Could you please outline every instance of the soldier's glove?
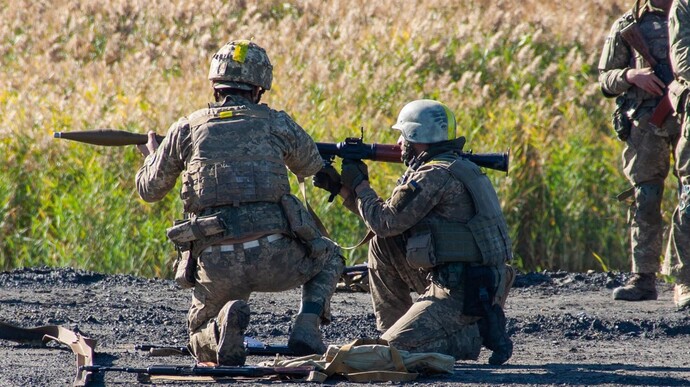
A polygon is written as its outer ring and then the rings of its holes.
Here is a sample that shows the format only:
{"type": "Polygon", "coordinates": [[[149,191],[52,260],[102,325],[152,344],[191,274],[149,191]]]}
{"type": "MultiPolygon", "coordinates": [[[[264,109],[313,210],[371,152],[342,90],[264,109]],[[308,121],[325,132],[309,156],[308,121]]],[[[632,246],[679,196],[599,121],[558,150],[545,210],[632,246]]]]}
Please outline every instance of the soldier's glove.
{"type": "Polygon", "coordinates": [[[328,191],[331,194],[328,199],[330,203],[338,194],[342,188],[341,177],[336,170],[332,165],[326,165],[318,172],[314,175],[313,180],[313,185],[318,188],[328,191]]]}
{"type": "Polygon", "coordinates": [[[347,189],[353,190],[361,183],[365,180],[369,181],[368,180],[368,168],[366,164],[360,160],[343,159],[342,163],[341,176],[342,183],[347,189]]]}

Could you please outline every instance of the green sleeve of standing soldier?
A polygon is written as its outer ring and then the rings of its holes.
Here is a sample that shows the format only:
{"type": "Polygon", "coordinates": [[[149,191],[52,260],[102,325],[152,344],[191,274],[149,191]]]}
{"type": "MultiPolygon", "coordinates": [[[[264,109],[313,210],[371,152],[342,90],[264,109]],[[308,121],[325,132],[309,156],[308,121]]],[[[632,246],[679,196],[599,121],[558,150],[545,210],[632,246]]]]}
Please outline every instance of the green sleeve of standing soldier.
{"type": "Polygon", "coordinates": [[[690,61],[688,56],[690,53],[690,9],[687,0],[678,0],[673,2],[669,16],[670,54],[672,64],[674,73],[677,77],[683,80],[687,83],[690,82],[690,61]]]}
{"type": "Polygon", "coordinates": [[[598,78],[601,89],[605,96],[610,97],[616,96],[625,92],[631,87],[630,83],[626,81],[625,74],[630,67],[632,58],[634,57],[630,47],[626,44],[621,36],[620,31],[630,23],[631,14],[628,13],[617,20],[613,25],[607,37],[603,48],[598,67],[600,73],[598,78]]]}

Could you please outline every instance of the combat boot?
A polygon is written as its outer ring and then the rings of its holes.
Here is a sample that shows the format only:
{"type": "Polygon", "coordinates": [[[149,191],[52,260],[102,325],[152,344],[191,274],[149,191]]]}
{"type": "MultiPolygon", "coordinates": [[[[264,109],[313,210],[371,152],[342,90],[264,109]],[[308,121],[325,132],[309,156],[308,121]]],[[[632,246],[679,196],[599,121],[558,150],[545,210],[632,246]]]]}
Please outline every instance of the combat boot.
{"type": "Polygon", "coordinates": [[[240,366],[244,365],[246,358],[246,354],[244,346],[244,332],[248,325],[250,317],[250,309],[246,302],[242,300],[237,300],[226,303],[219,313],[216,322],[218,329],[217,365],[240,366]]]}
{"type": "Polygon", "coordinates": [[[685,308],[690,306],[690,286],[685,284],[676,284],[674,288],[674,301],[676,305],[679,309],[685,308]]]}
{"type": "Polygon", "coordinates": [[[314,354],[322,354],[326,352],[326,347],[322,340],[321,333],[319,329],[320,321],[320,316],[316,314],[306,313],[298,314],[288,341],[288,348],[299,356],[314,354]]]}
{"type": "Polygon", "coordinates": [[[493,352],[489,359],[489,364],[494,365],[500,365],[509,360],[513,352],[513,345],[512,341],[508,335],[506,329],[506,318],[501,306],[495,303],[489,310],[485,317],[479,320],[477,324],[479,328],[482,344],[488,349],[493,352]]]}
{"type": "Polygon", "coordinates": [[[656,279],[655,273],[633,273],[633,275],[625,286],[619,287],[614,289],[612,295],[614,300],[638,301],[649,300],[657,300],[656,279]]]}

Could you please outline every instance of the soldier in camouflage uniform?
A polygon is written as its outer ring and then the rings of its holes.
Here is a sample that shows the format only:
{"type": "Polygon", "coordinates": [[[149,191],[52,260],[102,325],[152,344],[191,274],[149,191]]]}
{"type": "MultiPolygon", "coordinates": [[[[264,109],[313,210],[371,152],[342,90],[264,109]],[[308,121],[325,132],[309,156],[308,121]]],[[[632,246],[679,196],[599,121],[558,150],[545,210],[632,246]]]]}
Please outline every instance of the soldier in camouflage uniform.
{"type": "Polygon", "coordinates": [[[690,306],[690,141],[690,120],[688,116],[688,99],[690,80],[690,7],[687,0],[675,0],[671,8],[669,17],[670,55],[673,70],[676,80],[670,88],[670,92],[672,104],[678,116],[682,117],[682,126],[681,135],[676,150],[676,168],[680,177],[682,186],[679,203],[673,214],[674,227],[671,233],[664,263],[663,272],[674,277],[676,281],[674,288],[674,301],[677,307],[684,308],[690,306]]]}
{"type": "Polygon", "coordinates": [[[506,263],[511,257],[511,243],[496,194],[489,180],[477,166],[459,155],[465,138],[455,138],[455,117],[444,104],[430,100],[419,100],[407,104],[401,111],[393,128],[401,131],[399,142],[403,151],[403,159],[408,168],[388,200],[383,201],[369,185],[367,167],[362,161],[343,160],[342,178],[334,171],[326,178],[321,171],[315,178],[315,185],[330,191],[342,180],[344,205],[360,216],[375,235],[370,243],[368,260],[371,293],[378,329],[384,332],[382,337],[395,347],[408,351],[445,353],[459,359],[477,359],[482,344],[494,351],[490,359],[490,364],[502,364],[512,356],[512,343],[505,330],[505,317],[502,309],[515,273],[506,263]],[[412,302],[410,289],[421,295],[412,302]]]}
{"type": "Polygon", "coordinates": [[[326,350],[319,329],[320,324],[329,322],[329,303],[344,264],[337,245],[320,234],[312,218],[298,199],[291,195],[286,166],[300,178],[314,174],[324,166],[313,139],[283,111],[276,111],[259,102],[264,91],[270,89],[272,81],[272,66],[263,48],[245,39],[227,43],[213,56],[209,74],[216,102],[179,120],[170,127],[164,140],[158,146],[153,132],[149,132],[149,142],[140,149],[147,157],[136,178],[138,192],[145,201],[160,201],[175,185],[178,176],[182,175],[181,195],[186,219],[169,230],[187,227],[187,238],[174,237],[176,243],[192,264],[196,262],[187,281],[194,283],[192,303],[188,316],[189,348],[197,361],[239,366],[245,363],[244,333],[249,321],[249,307],[246,302],[253,291],[278,292],[302,285],[302,302],[287,345],[298,354],[322,353],[326,350]]]}
{"type": "MultiPolygon", "coordinates": [[[[680,124],[676,117],[668,115],[659,127],[650,123],[663,97],[666,86],[671,81],[668,39],[668,10],[671,0],[650,0],[641,4],[637,2],[633,10],[624,15],[614,23],[606,40],[599,64],[599,81],[603,94],[607,97],[618,97],[614,125],[620,139],[626,142],[623,154],[623,170],[634,191],[634,201],[629,210],[633,275],[626,285],[613,290],[614,300],[653,300],[657,299],[656,278],[662,249],[663,229],[661,207],[664,185],[670,166],[670,156],[678,140],[680,124]],[[651,54],[657,62],[656,73],[637,51],[622,37],[621,32],[635,22],[651,54]]],[[[673,228],[678,226],[674,221],[673,228]]]]}

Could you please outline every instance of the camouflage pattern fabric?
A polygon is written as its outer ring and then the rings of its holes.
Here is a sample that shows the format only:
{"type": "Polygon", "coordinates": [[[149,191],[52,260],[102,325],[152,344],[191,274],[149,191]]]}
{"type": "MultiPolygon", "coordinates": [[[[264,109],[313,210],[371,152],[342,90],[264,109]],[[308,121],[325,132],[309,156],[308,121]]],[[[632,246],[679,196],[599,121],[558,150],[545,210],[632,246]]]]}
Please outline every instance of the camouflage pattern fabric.
{"type": "MultiPolygon", "coordinates": [[[[668,175],[670,164],[670,156],[679,137],[680,125],[677,117],[669,116],[659,129],[648,122],[660,99],[625,81],[625,72],[631,68],[649,67],[639,55],[621,38],[620,31],[631,22],[631,14],[627,13],[614,23],[607,38],[599,63],[599,83],[604,94],[608,96],[624,95],[626,100],[626,112],[632,123],[631,133],[626,142],[622,157],[624,174],[635,189],[635,199],[629,210],[632,259],[632,271],[640,273],[656,273],[659,269],[659,261],[662,249],[663,227],[661,212],[661,204],[663,193],[663,183],[668,175]]],[[[669,65],[668,24],[666,15],[649,10],[641,17],[638,23],[653,56],[663,65],[669,65]]]]}
{"type": "Polygon", "coordinates": [[[387,201],[383,201],[372,188],[361,189],[358,193],[356,203],[358,212],[376,236],[370,242],[369,257],[370,287],[378,329],[386,332],[381,336],[397,348],[418,352],[438,352],[453,356],[457,359],[477,359],[482,343],[476,323],[478,317],[463,315],[464,286],[461,274],[464,263],[449,263],[434,267],[427,272],[414,269],[407,262],[404,236],[407,231],[421,221],[438,222],[448,221],[457,222],[468,222],[476,213],[472,199],[465,186],[446,169],[437,165],[427,164],[416,170],[408,169],[387,201]],[[451,281],[439,273],[456,268],[457,276],[451,281]],[[416,301],[412,301],[410,290],[420,294],[416,301]]]}
{"type": "MultiPolygon", "coordinates": [[[[309,256],[304,245],[290,234],[271,242],[262,237],[275,231],[252,229],[249,236],[259,241],[259,246],[245,249],[241,243],[233,245],[234,251],[221,252],[217,246],[210,247],[213,251],[199,255],[194,292],[188,318],[191,351],[199,361],[216,361],[217,337],[216,315],[229,300],[248,300],[252,291],[277,292],[303,285],[302,304],[311,303],[323,306],[322,323],[329,322],[329,302],[343,267],[343,262],[336,244],[324,238],[327,246],[317,256],[309,256]]],[[[212,144],[208,148],[194,142],[190,119],[182,118],[172,125],[156,152],[148,156],[137,174],[136,183],[139,194],[146,201],[160,200],[175,186],[177,178],[186,171],[191,157],[201,148],[206,149],[205,157],[215,160],[240,159],[244,156],[261,166],[263,156],[273,158],[277,155],[292,172],[301,177],[313,175],[322,168],[323,162],[311,137],[285,113],[271,110],[269,127],[270,137],[267,141],[253,143],[255,149],[250,156],[246,154],[248,148],[234,143],[212,144]],[[241,152],[237,156],[231,152],[241,152]]],[[[227,206],[224,198],[219,198],[224,205],[216,206],[211,202],[203,202],[207,207],[199,208],[195,215],[205,215],[209,213],[232,214],[242,214],[242,218],[257,218],[256,224],[288,224],[280,205],[273,202],[261,207],[260,202],[243,204],[239,199],[236,206],[227,206]],[[264,209],[259,213],[251,214],[240,211],[244,206],[264,209]]],[[[228,97],[221,105],[225,107],[237,105],[253,108],[249,101],[240,97],[228,97]]],[[[225,218],[227,228],[232,229],[232,215],[225,218]]],[[[213,136],[203,136],[198,142],[213,141],[213,136]]],[[[252,178],[261,179],[260,174],[253,174],[252,178]]],[[[203,190],[204,180],[197,189],[203,190]]],[[[264,120],[256,125],[266,126],[264,120]]],[[[245,117],[250,123],[253,117],[245,117]]]]}
{"type": "MultiPolygon", "coordinates": [[[[690,120],[687,113],[689,108],[687,98],[688,91],[686,90],[686,98],[681,108],[682,126],[681,135],[676,150],[676,168],[681,179],[682,187],[679,197],[679,203],[673,214],[673,222],[674,226],[671,232],[663,266],[663,273],[674,277],[679,284],[690,284],[690,140],[690,120]]],[[[673,70],[677,80],[687,86],[690,82],[690,9],[687,0],[675,0],[672,5],[669,17],[670,54],[673,70]]]]}
{"type": "Polygon", "coordinates": [[[405,246],[402,237],[381,238],[377,236],[371,240],[369,254],[370,278],[370,287],[378,329],[385,332],[381,337],[389,342],[393,347],[414,352],[437,352],[453,356],[458,360],[474,360],[478,357],[482,344],[477,325],[478,317],[463,315],[464,287],[460,285],[450,289],[430,280],[430,273],[414,269],[405,262],[405,246]],[[414,303],[410,294],[410,289],[420,295],[414,303]]]}
{"type": "Polygon", "coordinates": [[[260,87],[266,90],[270,90],[273,76],[271,63],[264,49],[252,42],[245,40],[239,40],[230,42],[225,45],[213,56],[209,71],[209,80],[217,82],[223,82],[231,86],[238,88],[245,88],[240,84],[246,84],[260,87]]]}
{"type": "Polygon", "coordinates": [[[329,302],[343,268],[342,261],[335,246],[319,257],[309,257],[303,245],[291,238],[283,238],[270,243],[262,243],[260,247],[234,251],[202,253],[198,259],[197,283],[193,292],[192,304],[188,316],[191,349],[198,361],[216,361],[217,333],[216,316],[226,302],[239,299],[247,301],[252,292],[279,292],[303,285],[302,294],[302,304],[312,302],[325,307],[324,323],[330,322],[329,302]]]}

